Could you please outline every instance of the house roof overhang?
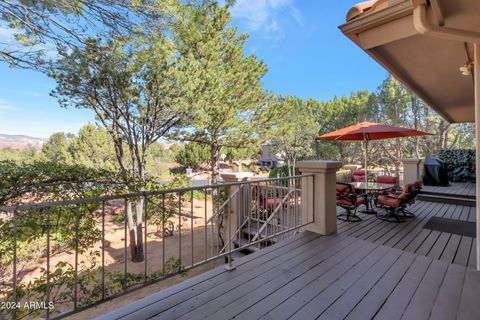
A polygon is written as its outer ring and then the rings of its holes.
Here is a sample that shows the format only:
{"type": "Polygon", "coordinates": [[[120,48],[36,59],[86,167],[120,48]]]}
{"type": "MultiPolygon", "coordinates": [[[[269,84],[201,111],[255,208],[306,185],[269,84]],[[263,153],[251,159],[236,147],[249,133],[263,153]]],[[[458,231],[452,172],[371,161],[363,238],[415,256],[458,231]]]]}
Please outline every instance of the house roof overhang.
{"type": "Polygon", "coordinates": [[[371,0],[356,5],[347,13],[347,22],[338,28],[348,37],[449,122],[473,122],[475,115],[474,107],[475,103],[474,91],[473,70],[470,75],[463,75],[458,69],[465,65],[471,66],[473,54],[473,43],[480,43],[480,1],[462,0],[371,0]]]}

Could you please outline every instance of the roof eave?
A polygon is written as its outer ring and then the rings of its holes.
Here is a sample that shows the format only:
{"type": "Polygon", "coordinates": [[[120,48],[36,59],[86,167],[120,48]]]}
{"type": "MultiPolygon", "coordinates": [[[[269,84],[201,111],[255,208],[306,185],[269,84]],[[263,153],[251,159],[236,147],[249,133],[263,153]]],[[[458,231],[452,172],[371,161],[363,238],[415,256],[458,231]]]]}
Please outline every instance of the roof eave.
{"type": "Polygon", "coordinates": [[[361,48],[389,72],[406,86],[409,90],[413,92],[443,118],[450,123],[455,122],[453,118],[434,105],[431,98],[420,88],[412,85],[413,81],[408,79],[407,75],[401,74],[392,64],[385,61],[381,55],[377,54],[372,50],[363,47],[358,35],[363,32],[389,23],[399,19],[413,15],[414,6],[410,0],[404,0],[393,5],[385,9],[379,11],[367,13],[348,22],[340,26],[339,29],[349,38],[361,48]]]}

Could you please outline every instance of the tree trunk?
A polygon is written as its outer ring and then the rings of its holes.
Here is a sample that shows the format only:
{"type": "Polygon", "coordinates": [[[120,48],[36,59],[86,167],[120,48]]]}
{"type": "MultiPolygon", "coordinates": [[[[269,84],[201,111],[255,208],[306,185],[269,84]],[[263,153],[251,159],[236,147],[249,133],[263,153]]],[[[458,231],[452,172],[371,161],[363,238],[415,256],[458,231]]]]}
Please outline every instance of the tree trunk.
{"type": "Polygon", "coordinates": [[[144,261],[143,244],[143,218],[144,204],[144,200],[143,198],[138,202],[136,204],[136,238],[137,236],[135,255],[132,255],[132,261],[135,262],[140,262],[144,261]]]}
{"type": "Polygon", "coordinates": [[[210,150],[211,148],[211,183],[213,184],[217,184],[218,182],[218,171],[219,155],[220,147],[216,144],[212,144],[210,150]]]}
{"type": "Polygon", "coordinates": [[[446,149],[447,146],[448,136],[450,128],[451,125],[448,123],[442,120],[440,124],[439,125],[439,134],[438,149],[446,149]]]}

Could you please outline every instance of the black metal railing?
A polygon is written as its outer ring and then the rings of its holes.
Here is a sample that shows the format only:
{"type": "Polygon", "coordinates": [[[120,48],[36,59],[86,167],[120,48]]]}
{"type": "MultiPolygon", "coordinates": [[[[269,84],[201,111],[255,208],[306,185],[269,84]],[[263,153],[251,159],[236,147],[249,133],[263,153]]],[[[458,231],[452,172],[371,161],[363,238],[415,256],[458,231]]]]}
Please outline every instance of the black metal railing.
{"type": "Polygon", "coordinates": [[[32,203],[0,208],[0,317],[19,319],[39,317],[61,318],[110,299],[172,276],[184,275],[192,268],[209,268],[225,264],[230,270],[234,268],[236,256],[270,245],[294,234],[313,221],[313,217],[301,216],[302,194],[311,194],[313,186],[313,175],[255,180],[217,185],[106,196],[49,203],[32,203]]]}

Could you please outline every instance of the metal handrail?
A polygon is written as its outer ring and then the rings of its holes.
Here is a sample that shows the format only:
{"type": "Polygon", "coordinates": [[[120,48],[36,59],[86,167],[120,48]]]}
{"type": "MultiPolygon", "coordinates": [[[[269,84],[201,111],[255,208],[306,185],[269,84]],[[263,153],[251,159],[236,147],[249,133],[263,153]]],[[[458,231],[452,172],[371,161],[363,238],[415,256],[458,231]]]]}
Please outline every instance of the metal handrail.
{"type": "MultiPolygon", "coordinates": [[[[299,202],[299,191],[313,187],[310,180],[314,175],[301,175],[299,176],[263,179],[196,187],[167,190],[149,191],[118,195],[114,195],[32,204],[24,203],[12,206],[0,207],[0,213],[9,213],[2,222],[8,222],[14,228],[9,231],[13,236],[13,260],[11,270],[12,299],[15,303],[23,298],[16,295],[21,281],[18,277],[19,247],[22,243],[17,236],[23,232],[25,226],[20,223],[23,217],[22,212],[41,217],[37,222],[46,232],[46,249],[47,297],[50,297],[50,289],[55,285],[50,277],[53,271],[51,258],[57,249],[52,244],[53,235],[57,232],[53,215],[73,214],[72,226],[74,246],[72,250],[74,255],[72,301],[73,310],[60,314],[55,318],[61,318],[84,309],[82,303],[85,293],[78,285],[83,269],[79,267],[81,251],[93,250],[93,247],[82,247],[80,227],[82,221],[90,219],[101,236],[93,241],[101,241],[99,256],[97,276],[101,279],[101,297],[88,305],[91,306],[126,293],[143,286],[208,263],[216,263],[226,257],[229,270],[234,269],[232,254],[253,246],[267,245],[268,240],[286,237],[314,221],[302,221],[299,202]],[[106,218],[109,201],[122,200],[124,219],[122,224],[123,259],[113,262],[119,264],[123,281],[121,291],[115,292],[106,292],[107,279],[106,268],[109,266],[106,261],[106,218]],[[136,279],[140,276],[143,280],[136,280],[132,283],[128,283],[131,272],[128,266],[129,255],[127,239],[132,237],[128,232],[127,210],[134,210],[129,207],[143,202],[142,208],[143,214],[140,229],[144,234],[143,244],[144,270],[142,274],[135,275],[136,279]],[[151,217],[147,212],[161,218],[160,223],[162,235],[161,273],[152,276],[148,263],[152,258],[149,250],[152,243],[147,240],[148,232],[152,226],[151,217]],[[258,192],[260,184],[283,195],[281,203],[260,228],[260,221],[253,221],[252,212],[263,212],[262,204],[259,198],[252,198],[252,193],[258,192]],[[258,237],[287,202],[289,210],[284,222],[269,234],[268,230],[264,236],[258,237]],[[194,210],[194,193],[197,189],[203,191],[199,201],[204,201],[203,217],[204,225],[198,228],[194,227],[194,220],[203,214],[194,210]],[[166,243],[170,241],[166,236],[166,223],[178,218],[178,228],[174,230],[176,242],[173,250],[167,250],[166,243]],[[247,226],[256,223],[258,232],[252,239],[249,235],[245,242],[240,242],[234,247],[232,242],[242,236],[240,230],[247,226]],[[166,252],[178,250],[178,266],[171,272],[166,271],[166,252]],[[232,216],[224,213],[229,212],[236,203],[243,211],[238,213],[240,229],[232,230],[232,216]],[[204,256],[199,258],[194,249],[194,237],[204,242],[204,256]],[[222,188],[229,191],[228,199],[220,204],[215,195],[219,196],[222,188]],[[220,246],[219,235],[228,231],[229,236],[228,243],[220,246]],[[190,230],[184,229],[182,220],[190,219],[190,230]],[[295,196],[295,201],[287,201],[293,192],[295,196]],[[190,235],[190,243],[181,240],[190,235]],[[292,188],[283,186],[286,181],[292,188]],[[223,218],[228,219],[224,227],[223,218]],[[236,191],[232,186],[240,186],[236,191]],[[207,214],[211,208],[212,216],[207,214]],[[168,194],[176,196],[167,198],[168,194]],[[168,213],[170,218],[164,218],[168,213]],[[93,206],[81,207],[89,204],[93,206]],[[54,209],[68,209],[63,211],[54,209]]],[[[46,318],[52,317],[48,308],[46,318]]],[[[114,202],[113,209],[119,206],[118,202],[114,202]]],[[[16,310],[12,318],[17,319],[16,310]]]]}
{"type": "Polygon", "coordinates": [[[66,200],[50,202],[36,203],[20,203],[9,206],[0,206],[0,211],[9,212],[16,210],[21,211],[31,209],[39,209],[51,207],[72,205],[96,202],[118,200],[122,200],[126,198],[130,198],[150,196],[161,195],[171,193],[183,193],[191,191],[209,189],[214,189],[247,184],[278,181],[285,181],[285,180],[302,178],[313,177],[313,174],[307,175],[299,175],[290,177],[268,178],[256,179],[249,181],[233,182],[204,186],[190,187],[171,189],[148,191],[144,191],[132,193],[128,193],[117,195],[111,195],[78,199],[66,200]]]}

